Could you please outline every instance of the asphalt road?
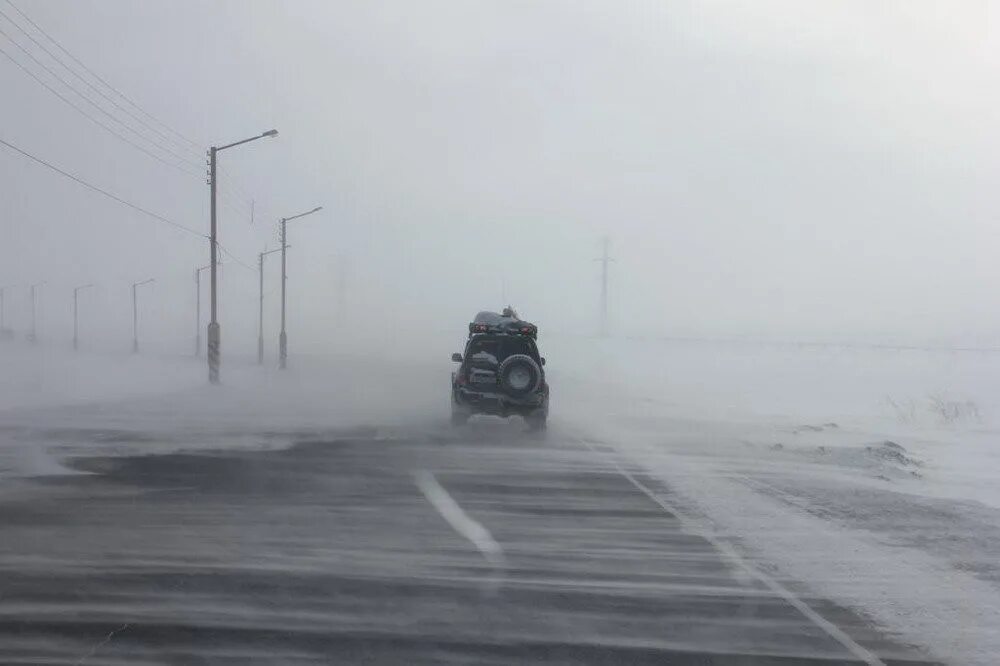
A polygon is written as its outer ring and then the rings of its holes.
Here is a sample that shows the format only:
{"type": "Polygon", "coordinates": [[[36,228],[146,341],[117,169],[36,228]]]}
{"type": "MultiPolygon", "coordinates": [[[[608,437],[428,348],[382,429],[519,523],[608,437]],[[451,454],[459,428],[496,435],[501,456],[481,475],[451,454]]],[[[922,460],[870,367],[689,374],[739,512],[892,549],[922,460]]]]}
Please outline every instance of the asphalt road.
{"type": "Polygon", "coordinates": [[[0,502],[0,663],[5,664],[596,664],[923,664],[914,650],[896,644],[859,616],[802,592],[809,587],[756,576],[673,513],[670,490],[572,438],[529,436],[514,425],[487,419],[458,430],[393,428],[306,434],[284,450],[225,450],[132,457],[77,458],[69,464],[90,474],[35,478],[24,493],[6,493],[0,502]]]}

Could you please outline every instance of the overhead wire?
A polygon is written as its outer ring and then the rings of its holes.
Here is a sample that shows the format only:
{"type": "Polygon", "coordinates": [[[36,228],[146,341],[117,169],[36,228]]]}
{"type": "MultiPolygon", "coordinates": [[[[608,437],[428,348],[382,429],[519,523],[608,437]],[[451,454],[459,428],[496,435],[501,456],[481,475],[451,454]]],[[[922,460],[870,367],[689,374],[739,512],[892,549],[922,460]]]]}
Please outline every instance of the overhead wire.
{"type": "Polygon", "coordinates": [[[80,60],[57,40],[50,35],[46,31],[10,0],[5,0],[19,15],[44,36],[75,63],[101,83],[145,116],[176,136],[189,144],[196,149],[201,149],[202,145],[186,136],[147,111],[123,92],[115,87],[80,60]]]}
{"type": "MultiPolygon", "coordinates": [[[[178,145],[183,145],[182,150],[188,151],[197,156],[198,152],[190,147],[179,143],[177,139],[150,124],[146,121],[129,110],[82,75],[75,69],[66,64],[66,62],[37,39],[3,11],[0,8],[0,15],[13,25],[53,60],[58,63],[75,77],[117,109],[166,141],[178,145]]],[[[38,30],[41,31],[30,19],[26,19],[38,30]]],[[[52,40],[46,33],[42,32],[51,42],[52,40]]],[[[18,10],[22,17],[27,18],[24,14],[18,10]]]]}
{"type": "MultiPolygon", "coordinates": [[[[177,164],[126,137],[82,108],[1,47],[0,52],[26,74],[80,114],[120,140],[161,163],[188,175],[202,177],[201,173],[185,167],[189,165],[200,166],[200,163],[175,151],[173,146],[197,155],[200,145],[144,109],[140,105],[85,64],[10,0],[4,0],[15,12],[78,66],[144,116],[159,125],[192,148],[180,148],[181,143],[144,121],[80,74],[0,8],[0,15],[58,64],[120,112],[160,138],[154,139],[142,133],[106,109],[54,71],[1,28],[0,34],[52,77],[107,117],[139,138],[181,162],[177,164]],[[160,140],[172,142],[165,146],[160,140]]],[[[157,220],[201,238],[208,236],[119,197],[29,153],[0,138],[0,143],[51,170],[115,201],[157,220]]],[[[218,167],[223,173],[228,187],[217,188],[224,200],[220,203],[238,213],[245,214],[248,210],[253,217],[255,205],[253,200],[228,171],[218,167]],[[228,189],[241,193],[244,197],[231,193],[228,189]]],[[[249,270],[254,269],[217,243],[220,250],[238,264],[249,270]]]]}
{"type": "MultiPolygon", "coordinates": [[[[63,169],[18,147],[4,139],[0,138],[0,144],[41,165],[85,187],[149,217],[201,239],[209,239],[209,236],[137,204],[130,202],[63,169]]],[[[217,241],[216,243],[219,250],[237,264],[252,271],[256,270],[246,262],[240,259],[217,241]]]]}
{"type": "MultiPolygon", "coordinates": [[[[201,168],[204,164],[195,158],[200,156],[200,151],[185,146],[181,149],[197,157],[190,157],[178,153],[170,146],[164,146],[159,139],[151,139],[108,111],[53,71],[0,28],[1,34],[53,77],[103,114],[132,133],[164,152],[192,167],[201,168]]],[[[4,0],[23,19],[81,68],[141,113],[174,134],[194,148],[200,148],[198,143],[182,134],[151,114],[81,61],[10,0],[4,0]]],[[[115,108],[165,140],[169,140],[168,135],[141,119],[88,80],[32,35],[0,8],[0,15],[9,22],[51,58],[115,108]]],[[[220,188],[221,197],[229,200],[231,205],[248,210],[251,197],[233,176],[226,169],[224,173],[228,188],[220,188]],[[230,187],[236,193],[228,191],[230,187]]],[[[202,177],[201,172],[185,169],[164,160],[146,148],[125,137],[102,123],[98,123],[109,132],[149,156],[193,176],[202,177]]],[[[85,111],[61,95],[8,53],[3,53],[16,65],[79,112],[95,122],[85,111]]],[[[174,138],[173,143],[179,146],[179,142],[174,138]]]]}
{"type": "MultiPolygon", "coordinates": [[[[168,136],[164,134],[130,112],[68,65],[4,12],[1,8],[0,15],[63,68],[115,107],[144,126],[158,135],[170,140],[168,136]]],[[[199,166],[199,161],[190,156],[191,151],[198,154],[186,146],[182,149],[190,153],[186,156],[174,151],[173,147],[161,143],[144,135],[110,113],[56,74],[39,61],[33,58],[36,62],[64,85],[72,90],[110,118],[140,137],[167,153],[181,160],[199,166]]],[[[10,41],[15,41],[5,34],[10,41]]]]}
{"type": "Polygon", "coordinates": [[[257,269],[252,267],[247,263],[241,260],[234,255],[222,245],[216,241],[216,245],[223,254],[227,256],[236,263],[242,267],[252,271],[256,272],[257,269]]]}
{"type": "MultiPolygon", "coordinates": [[[[136,136],[175,158],[194,166],[200,166],[198,162],[189,158],[179,155],[168,148],[164,148],[160,144],[139,132],[95,102],[89,97],[64,79],[51,68],[40,60],[25,47],[0,28],[0,35],[5,37],[37,65],[46,71],[51,76],[93,107],[113,121],[136,136]]],[[[124,139],[121,135],[114,131],[117,137],[124,139]]],[[[132,146],[136,144],[130,142],[132,146]]]]}
{"type": "Polygon", "coordinates": [[[206,235],[164,216],[122,198],[86,181],[81,178],[34,155],[1,138],[0,144],[45,167],[85,187],[147,216],[190,234],[202,238],[207,238],[206,235]]]}
{"type": "Polygon", "coordinates": [[[232,174],[230,170],[218,165],[216,170],[221,173],[225,180],[220,179],[220,182],[226,182],[236,193],[235,195],[231,194],[230,196],[237,196],[238,198],[242,198],[244,205],[249,205],[248,202],[252,201],[253,197],[242,187],[232,174]]]}
{"type": "MultiPolygon", "coordinates": [[[[145,147],[122,135],[99,119],[89,113],[38,76],[37,74],[26,67],[1,46],[0,53],[6,57],[16,66],[49,91],[86,118],[117,138],[162,164],[190,176],[201,178],[202,174],[184,165],[174,163],[150,151],[145,147]]],[[[239,214],[245,214],[249,209],[249,204],[223,188],[218,192],[225,200],[223,204],[239,214]]],[[[6,35],[0,28],[0,34],[6,35]]]]}
{"type": "Polygon", "coordinates": [[[49,91],[89,120],[114,136],[161,163],[190,176],[200,176],[199,173],[183,166],[169,161],[118,133],[112,128],[90,114],[38,76],[37,74],[29,69],[0,46],[0,52],[20,69],[49,91]]]}

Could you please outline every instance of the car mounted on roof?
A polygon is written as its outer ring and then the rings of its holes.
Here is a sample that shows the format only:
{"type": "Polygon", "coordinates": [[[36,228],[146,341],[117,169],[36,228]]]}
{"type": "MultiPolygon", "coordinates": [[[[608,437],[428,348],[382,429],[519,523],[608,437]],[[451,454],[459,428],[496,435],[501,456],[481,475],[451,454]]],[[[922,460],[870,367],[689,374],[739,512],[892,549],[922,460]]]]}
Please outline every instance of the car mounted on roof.
{"type": "Polygon", "coordinates": [[[501,416],[520,415],[533,430],[546,427],[549,401],[549,390],[544,371],[545,359],[539,355],[536,343],[538,329],[534,324],[521,320],[509,306],[502,313],[480,312],[470,324],[464,354],[456,353],[452,355],[452,360],[461,364],[452,376],[451,422],[456,425],[463,424],[474,414],[485,414],[501,416]]]}

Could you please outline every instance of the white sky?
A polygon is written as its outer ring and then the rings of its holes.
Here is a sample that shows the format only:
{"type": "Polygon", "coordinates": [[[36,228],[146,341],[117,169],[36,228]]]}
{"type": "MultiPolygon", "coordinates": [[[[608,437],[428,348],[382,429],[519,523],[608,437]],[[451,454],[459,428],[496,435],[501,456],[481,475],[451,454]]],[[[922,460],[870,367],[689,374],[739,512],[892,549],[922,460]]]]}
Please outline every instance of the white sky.
{"type": "MultiPolygon", "coordinates": [[[[998,233],[1000,5],[992,2],[555,2],[440,2],[15,0],[19,7],[76,56],[150,112],[203,147],[173,146],[197,162],[209,143],[227,143],[276,126],[281,137],[223,152],[221,243],[250,265],[264,246],[276,247],[274,219],[323,204],[324,212],[290,224],[289,316],[292,340],[335,347],[339,276],[347,275],[347,310],[366,334],[418,322],[456,335],[478,309],[500,307],[503,294],[544,330],[596,330],[600,237],[611,236],[614,330],[625,334],[1000,344],[1000,270],[998,233]],[[249,226],[249,197],[255,198],[256,223],[249,226]]],[[[88,330],[131,337],[130,282],[155,275],[142,303],[146,335],[164,345],[188,345],[194,331],[194,268],[207,262],[207,242],[186,236],[93,194],[0,147],[0,282],[22,285],[8,296],[8,322],[22,329],[27,311],[24,285],[42,280],[45,335],[67,339],[71,287],[87,281],[99,284],[89,297],[88,330]]],[[[0,137],[147,208],[207,233],[209,194],[202,178],[170,170],[89,122],[0,56],[0,137]]],[[[226,350],[251,350],[255,338],[257,274],[235,265],[225,267],[221,310],[226,350]]],[[[269,338],[276,323],[277,263],[273,254],[267,272],[269,338]]],[[[53,67],[57,67],[2,16],[0,28],[53,67]]],[[[2,34],[0,47],[44,75],[2,34]]]]}

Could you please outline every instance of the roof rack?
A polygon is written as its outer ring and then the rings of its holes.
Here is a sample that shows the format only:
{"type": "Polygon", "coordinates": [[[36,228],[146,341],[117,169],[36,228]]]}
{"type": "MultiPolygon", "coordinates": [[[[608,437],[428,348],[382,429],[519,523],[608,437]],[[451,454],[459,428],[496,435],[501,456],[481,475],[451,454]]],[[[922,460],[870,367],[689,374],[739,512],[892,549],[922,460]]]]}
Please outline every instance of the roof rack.
{"type": "Polygon", "coordinates": [[[494,312],[484,311],[477,314],[473,322],[469,323],[469,335],[480,334],[509,335],[520,335],[529,337],[537,340],[538,327],[533,324],[519,319],[513,309],[508,307],[502,315],[494,312]]]}

